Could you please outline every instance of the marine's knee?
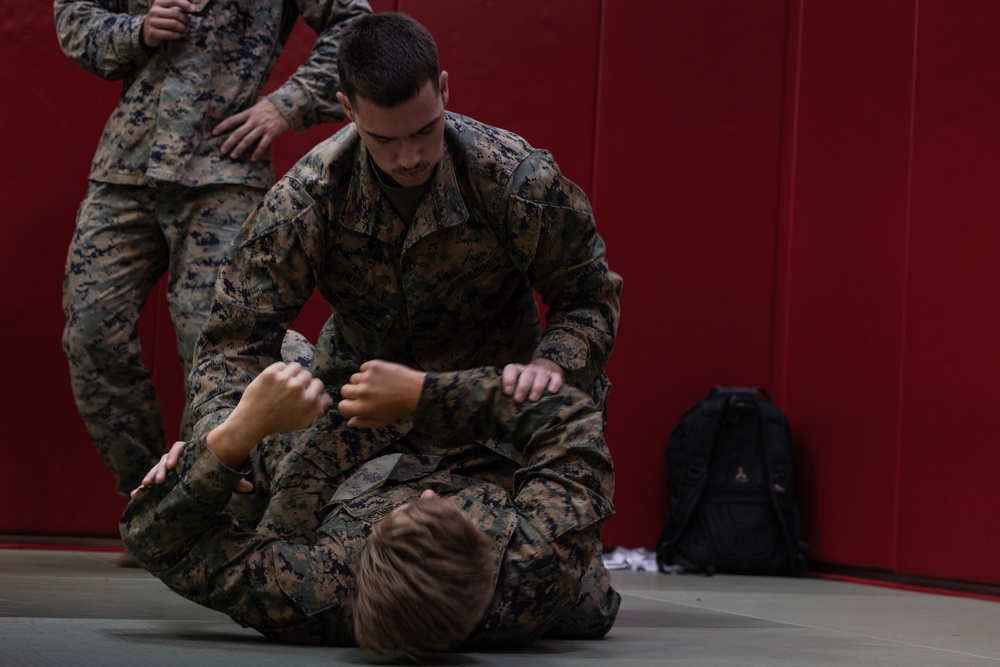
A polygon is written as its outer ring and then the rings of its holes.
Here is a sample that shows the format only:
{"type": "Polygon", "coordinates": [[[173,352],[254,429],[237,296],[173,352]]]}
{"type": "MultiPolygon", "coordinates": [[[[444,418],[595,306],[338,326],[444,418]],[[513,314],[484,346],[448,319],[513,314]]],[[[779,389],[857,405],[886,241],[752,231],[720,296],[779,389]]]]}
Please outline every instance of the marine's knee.
{"type": "Polygon", "coordinates": [[[130,316],[126,313],[118,314],[96,307],[79,306],[67,308],[67,319],[62,338],[62,345],[65,352],[71,359],[83,356],[100,358],[114,362],[126,356],[126,348],[131,340],[135,339],[137,335],[135,331],[137,316],[130,316]]]}

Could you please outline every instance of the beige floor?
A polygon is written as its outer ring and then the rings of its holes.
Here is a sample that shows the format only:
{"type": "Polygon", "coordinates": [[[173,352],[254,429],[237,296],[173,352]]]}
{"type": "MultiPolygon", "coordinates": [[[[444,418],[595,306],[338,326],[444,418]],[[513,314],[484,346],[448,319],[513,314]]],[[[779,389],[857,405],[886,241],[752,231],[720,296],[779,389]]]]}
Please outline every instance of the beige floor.
{"type": "MultiPolygon", "coordinates": [[[[674,576],[621,570],[613,575],[624,601],[618,621],[607,639],[593,642],[544,641],[512,652],[434,656],[429,664],[575,667],[581,665],[640,666],[801,666],[868,665],[884,667],[1000,665],[1000,602],[918,593],[821,579],[674,576]]],[[[0,666],[214,666],[384,665],[409,663],[356,650],[275,645],[217,614],[180,598],[142,570],[116,568],[114,552],[0,550],[0,666]]]]}

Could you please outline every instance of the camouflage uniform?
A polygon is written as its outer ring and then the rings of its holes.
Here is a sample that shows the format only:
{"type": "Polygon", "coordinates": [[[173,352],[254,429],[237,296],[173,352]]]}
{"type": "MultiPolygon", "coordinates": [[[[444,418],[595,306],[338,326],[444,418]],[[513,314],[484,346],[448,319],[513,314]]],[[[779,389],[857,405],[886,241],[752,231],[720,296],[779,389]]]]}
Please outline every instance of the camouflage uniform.
{"type": "Polygon", "coordinates": [[[603,437],[603,415],[583,393],[568,387],[539,401],[517,405],[501,391],[498,370],[429,373],[412,423],[420,430],[442,434],[443,440],[458,443],[490,436],[509,444],[521,461],[515,474],[502,485],[455,473],[453,457],[418,450],[383,452],[339,476],[313,539],[296,541],[276,540],[268,531],[242,532],[224,511],[241,473],[222,466],[199,437],[190,443],[164,485],[144,488],[129,505],[121,521],[122,536],[135,559],[181,595],[219,611],[277,641],[318,644],[353,645],[354,568],[373,525],[402,503],[414,501],[428,488],[456,503],[492,541],[497,567],[495,598],[466,646],[510,648],[544,636],[591,638],[603,636],[612,626],[620,601],[601,562],[600,535],[603,520],[612,515],[613,469],[603,437]]]}
{"type": "MultiPolygon", "coordinates": [[[[562,175],[550,154],[533,148],[515,135],[448,112],[445,125],[445,151],[412,223],[406,226],[379,190],[372,164],[353,123],[316,147],[281,179],[247,221],[222,267],[211,314],[200,339],[192,381],[194,409],[203,433],[224,418],[254,376],[278,357],[283,333],[316,288],[332,306],[333,313],[319,337],[312,373],[324,381],[337,402],[339,389],[362,362],[375,357],[430,372],[529,362],[534,356],[550,359],[566,370],[566,381],[588,393],[602,408],[608,385],[604,371],[617,327],[621,278],[607,268],[604,243],[598,235],[586,195],[562,175]],[[533,287],[548,306],[544,336],[533,287]]],[[[332,409],[314,425],[297,456],[282,458],[275,476],[269,522],[283,540],[300,533],[330,495],[328,481],[391,443],[430,452],[435,437],[405,422],[378,431],[347,429],[341,416],[332,409]]],[[[461,460],[479,478],[496,466],[496,479],[510,478],[512,459],[495,440],[461,460]]]]}
{"type": "Polygon", "coordinates": [[[123,80],[119,104],[108,121],[92,163],[88,192],[79,210],[66,265],[63,306],[67,319],[63,340],[77,404],[100,454],[117,476],[121,493],[134,488],[165,446],[161,413],[149,374],[141,361],[135,323],[153,286],[168,269],[167,298],[186,378],[197,337],[208,311],[217,268],[238,227],[275,179],[270,157],[251,161],[249,151],[238,160],[223,156],[219,150],[226,137],[210,135],[220,121],[255,104],[298,15],[320,35],[307,62],[269,98],[294,130],[344,117],[335,97],[337,44],[348,19],[371,12],[365,0],[216,0],[203,16],[193,16],[188,36],[149,49],[140,43],[142,25],[152,0],[55,0],[57,34],[64,52],[78,65],[104,78],[123,80]]]}

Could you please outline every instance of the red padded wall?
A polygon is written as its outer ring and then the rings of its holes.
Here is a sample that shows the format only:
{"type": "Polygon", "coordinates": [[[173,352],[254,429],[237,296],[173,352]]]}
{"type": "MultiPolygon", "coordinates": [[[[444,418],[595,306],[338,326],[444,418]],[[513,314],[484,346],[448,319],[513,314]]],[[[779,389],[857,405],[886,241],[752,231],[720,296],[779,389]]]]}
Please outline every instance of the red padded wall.
{"type": "Polygon", "coordinates": [[[996,425],[1000,355],[1000,262],[996,256],[1000,243],[1000,188],[1000,87],[998,83],[1000,4],[986,0],[953,3],[946,0],[920,1],[914,113],[914,160],[903,400],[900,512],[897,567],[900,571],[949,578],[1000,583],[999,483],[1000,457],[996,425]]]}
{"type": "Polygon", "coordinates": [[[598,64],[599,0],[506,0],[438,0],[434,2],[399,0],[399,11],[411,14],[430,30],[438,44],[442,69],[449,71],[450,110],[519,133],[534,146],[550,150],[566,175],[589,193],[593,159],[594,115],[598,64]]]}
{"type": "MultiPolygon", "coordinates": [[[[37,535],[114,536],[125,499],[115,494],[113,477],[97,455],[75,407],[60,342],[64,320],[61,310],[61,284],[65,254],[73,231],[76,209],[86,190],[90,161],[105,123],[115,105],[121,84],[105,81],[75,66],[59,51],[50,3],[34,3],[0,21],[0,42],[10,55],[0,67],[0,84],[5,92],[0,112],[0,130],[7,139],[3,153],[7,167],[0,182],[0,196],[9,220],[0,231],[0,275],[4,287],[1,303],[6,325],[0,329],[0,344],[19,364],[0,383],[0,436],[5,459],[0,474],[0,534],[37,535]]],[[[152,294],[139,324],[144,356],[160,394],[169,437],[176,437],[183,399],[182,378],[162,283],[152,294]]],[[[305,151],[337,128],[331,124],[279,138],[275,151],[276,169],[283,172],[305,151]]],[[[313,33],[300,22],[271,80],[283,80],[305,56],[313,41],[313,33]]],[[[312,301],[295,326],[314,338],[327,312],[324,302],[312,301]]],[[[375,0],[371,4],[379,11],[395,9],[395,1],[375,0]]]]}
{"type": "Polygon", "coordinates": [[[114,492],[114,480],[97,455],[75,410],[60,340],[64,320],[61,309],[61,284],[65,255],[73,229],[76,209],[86,190],[89,163],[105,121],[115,104],[118,88],[76,68],[58,50],[50,3],[33,3],[0,19],[0,40],[6,55],[0,66],[0,85],[4,91],[0,109],[4,170],[0,185],[5,221],[0,227],[0,279],[4,324],[0,329],[0,346],[9,362],[0,384],[0,434],[3,456],[0,472],[0,533],[86,533],[110,531],[124,503],[114,492]]]}
{"type": "Polygon", "coordinates": [[[776,350],[776,383],[796,433],[805,469],[802,498],[813,557],[818,561],[928,577],[1000,584],[1000,542],[995,529],[1000,487],[991,480],[1000,463],[992,425],[995,379],[1000,368],[997,264],[993,250],[1000,240],[995,220],[999,202],[993,184],[1000,175],[1000,131],[996,126],[1000,95],[992,84],[1000,52],[993,37],[1000,26],[1000,8],[987,0],[961,3],[896,0],[884,2],[799,0],[791,4],[783,186],[776,350]]]}
{"type": "MultiPolygon", "coordinates": [[[[714,384],[758,384],[769,387],[790,418],[799,454],[800,499],[813,557],[822,562],[1000,584],[1000,545],[994,527],[1000,489],[990,478],[1000,464],[1000,450],[992,446],[992,387],[1000,369],[997,264],[991,251],[1000,241],[994,183],[1000,175],[997,72],[1000,11],[992,0],[886,0],[877,4],[860,0],[665,0],[511,0],[380,0],[375,9],[410,11],[436,34],[451,81],[451,109],[509,129],[552,151],[567,174],[590,194],[612,267],[625,277],[621,330],[612,361],[608,437],[617,464],[617,512],[605,531],[606,546],[653,546],[664,517],[663,466],[669,432],[683,411],[714,384]]],[[[0,534],[114,536],[122,506],[74,408],[60,346],[62,265],[93,150],[119,90],[69,63],[56,46],[50,3],[34,3],[0,21],[0,43],[14,55],[0,60],[0,121],[7,167],[0,188],[8,223],[0,227],[3,326],[0,343],[13,361],[0,386],[0,507],[0,534]]],[[[160,287],[140,321],[145,354],[162,393],[171,434],[176,432],[182,379],[160,287]]],[[[337,127],[324,126],[280,139],[274,151],[279,173],[337,127]]],[[[300,23],[274,77],[281,81],[309,50],[313,35],[300,23]]],[[[314,338],[328,307],[315,298],[295,326],[314,338]]]]}
{"type": "Polygon", "coordinates": [[[786,9],[784,0],[738,3],[724,1],[656,3],[656,10],[640,0],[604,2],[593,199],[599,224],[609,247],[610,265],[624,276],[622,326],[609,370],[614,387],[610,398],[608,436],[618,471],[615,503],[619,514],[608,523],[606,545],[654,546],[665,515],[664,466],[669,432],[685,409],[716,384],[770,385],[772,312],[778,203],[786,9]]]}
{"type": "Polygon", "coordinates": [[[783,269],[779,302],[782,314],[778,342],[778,394],[793,425],[803,478],[800,488],[812,557],[827,561],[890,569],[893,557],[896,513],[900,362],[904,293],[914,12],[912,0],[893,0],[877,4],[856,0],[839,3],[794,2],[789,31],[790,58],[783,229],[783,269]]]}

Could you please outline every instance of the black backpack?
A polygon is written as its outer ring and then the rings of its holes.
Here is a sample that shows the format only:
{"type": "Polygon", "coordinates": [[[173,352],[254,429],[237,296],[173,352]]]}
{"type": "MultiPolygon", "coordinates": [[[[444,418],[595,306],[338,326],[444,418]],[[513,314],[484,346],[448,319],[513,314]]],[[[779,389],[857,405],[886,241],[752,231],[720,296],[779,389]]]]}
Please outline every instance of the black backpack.
{"type": "Polygon", "coordinates": [[[670,435],[665,477],[671,497],[670,515],[657,544],[657,560],[660,572],[689,572],[776,575],[801,575],[806,572],[805,545],[800,543],[798,511],[795,502],[795,475],[789,429],[785,417],[764,389],[752,387],[716,387],[686,413],[670,435]]]}

